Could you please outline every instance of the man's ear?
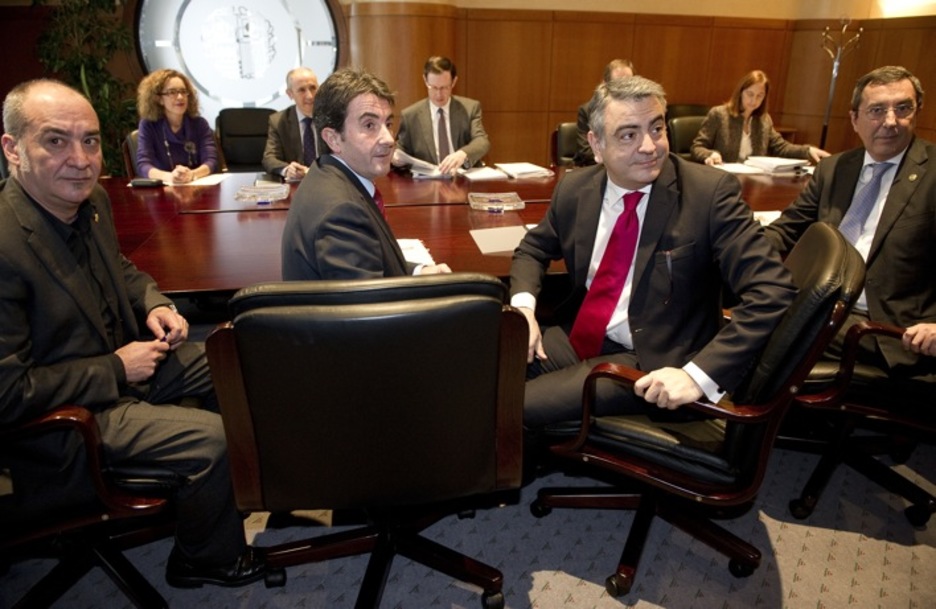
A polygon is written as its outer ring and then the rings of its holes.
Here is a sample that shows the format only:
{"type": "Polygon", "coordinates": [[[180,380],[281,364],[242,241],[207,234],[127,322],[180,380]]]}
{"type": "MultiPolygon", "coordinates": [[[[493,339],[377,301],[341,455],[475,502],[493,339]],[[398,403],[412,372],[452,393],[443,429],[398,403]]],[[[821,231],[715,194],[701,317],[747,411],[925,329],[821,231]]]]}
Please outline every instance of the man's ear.
{"type": "Polygon", "coordinates": [[[19,152],[16,143],[16,139],[12,136],[8,134],[3,134],[0,138],[0,145],[2,145],[3,154],[5,155],[10,167],[18,167],[20,164],[19,152]]]}
{"type": "Polygon", "coordinates": [[[597,136],[590,129],[587,134],[587,138],[590,146],[593,152],[596,162],[600,164],[603,160],[600,150],[600,148],[597,136]]]}
{"type": "Polygon", "coordinates": [[[332,152],[340,153],[340,149],[341,135],[334,129],[330,127],[325,127],[321,132],[321,136],[332,152]]]}

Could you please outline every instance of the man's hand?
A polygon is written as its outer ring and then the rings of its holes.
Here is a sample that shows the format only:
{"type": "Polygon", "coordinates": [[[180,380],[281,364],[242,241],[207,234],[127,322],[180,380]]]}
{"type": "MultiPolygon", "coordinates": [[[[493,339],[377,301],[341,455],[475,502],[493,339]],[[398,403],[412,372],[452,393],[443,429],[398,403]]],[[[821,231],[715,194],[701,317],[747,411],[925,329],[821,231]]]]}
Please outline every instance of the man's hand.
{"type": "Polygon", "coordinates": [[[820,160],[821,160],[831,155],[827,152],[821,148],[817,148],[814,146],[809,146],[809,159],[813,165],[818,165],[820,160]]]}
{"type": "Polygon", "coordinates": [[[426,265],[420,268],[418,274],[420,275],[443,274],[452,272],[448,265],[444,263],[440,264],[434,265],[426,265]]]}
{"type": "Polygon", "coordinates": [[[454,173],[463,166],[467,158],[467,154],[463,150],[458,150],[448,155],[440,162],[439,167],[440,172],[444,174],[449,174],[454,173]]]}
{"type": "Polygon", "coordinates": [[[529,341],[527,363],[533,363],[534,357],[543,360],[548,359],[543,347],[541,331],[533,310],[527,307],[518,307],[518,310],[526,317],[529,327],[529,341]]]}
{"type": "Polygon", "coordinates": [[[715,151],[705,159],[704,162],[707,165],[719,165],[723,164],[722,156],[719,152],[715,151]]]}
{"type": "Polygon", "coordinates": [[[703,396],[703,391],[695,381],[682,369],[666,367],[651,372],[638,380],[634,385],[635,393],[649,402],[654,403],[661,408],[673,410],[684,404],[698,400],[703,396]]]}
{"type": "Polygon", "coordinates": [[[151,310],[145,323],[157,340],[166,343],[170,349],[174,350],[186,340],[188,335],[189,325],[182,315],[167,306],[160,306],[151,310]]]}
{"type": "Polygon", "coordinates": [[[283,173],[283,177],[287,180],[301,180],[306,174],[309,168],[297,162],[291,162],[286,167],[283,173]]]}
{"type": "Polygon", "coordinates": [[[146,381],[154,374],[159,363],[167,357],[170,347],[166,342],[158,340],[152,341],[138,341],[132,342],[122,347],[115,352],[122,362],[126,373],[127,382],[139,382],[146,381]]]}
{"type": "Polygon", "coordinates": [[[920,323],[908,328],[902,337],[902,341],[904,348],[914,353],[931,356],[936,356],[936,323],[920,323]]]}

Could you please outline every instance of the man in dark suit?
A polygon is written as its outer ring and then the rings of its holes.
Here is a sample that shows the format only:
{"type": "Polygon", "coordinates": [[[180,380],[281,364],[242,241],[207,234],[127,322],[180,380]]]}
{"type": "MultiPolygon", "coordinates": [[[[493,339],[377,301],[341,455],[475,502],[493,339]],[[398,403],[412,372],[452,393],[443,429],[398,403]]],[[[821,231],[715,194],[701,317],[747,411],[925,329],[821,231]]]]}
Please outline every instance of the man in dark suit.
{"type": "MultiPolygon", "coordinates": [[[[203,344],[187,342],[188,324],[153,282],[120,253],[109,199],[97,182],[102,164],[100,125],[92,106],[80,93],[56,81],[38,79],[15,87],[4,100],[2,148],[11,168],[11,178],[0,184],[0,399],[0,422],[8,423],[31,418],[62,404],[76,403],[94,411],[108,462],[158,463],[188,480],[177,492],[178,523],[175,546],[167,562],[166,579],[173,586],[196,587],[208,583],[235,587],[264,577],[264,559],[245,543],[242,516],[235,510],[222,422],[217,412],[175,405],[182,396],[198,396],[206,406],[213,403],[214,395],[203,344]]],[[[67,506],[93,495],[89,480],[81,475],[79,446],[58,436],[23,443],[3,456],[10,469],[21,508],[39,511],[67,506]]]]}
{"type": "Polygon", "coordinates": [[[394,146],[392,127],[394,97],[385,83],[374,75],[350,69],[340,69],[328,77],[318,92],[315,111],[315,122],[330,152],[319,157],[293,196],[282,238],[282,273],[285,280],[369,278],[450,272],[447,265],[419,265],[406,261],[389,225],[384,216],[383,204],[373,180],[388,173],[394,146]]]}
{"type": "Polygon", "coordinates": [[[403,110],[399,129],[397,147],[411,156],[438,165],[441,173],[450,174],[459,169],[466,169],[479,164],[490,148],[490,142],[482,123],[482,113],[479,101],[451,94],[457,82],[457,71],[455,65],[446,57],[435,56],[428,59],[424,67],[424,80],[429,94],[427,98],[415,103],[403,110]]]}
{"type": "MultiPolygon", "coordinates": [[[[595,157],[588,140],[589,122],[588,106],[590,102],[585,102],[579,108],[577,114],[577,150],[572,162],[577,166],[587,166],[595,164],[595,157]]],[[[625,77],[632,76],[636,73],[633,62],[626,59],[612,59],[605,67],[603,75],[603,82],[625,77]]]]}
{"type": "Polygon", "coordinates": [[[812,222],[827,222],[839,227],[866,259],[867,271],[865,289],[831,350],[833,355],[840,349],[842,337],[852,323],[869,319],[907,327],[902,343],[886,339],[863,342],[862,359],[895,375],[936,382],[936,359],[920,355],[936,356],[936,282],[933,278],[936,257],[936,169],[930,163],[936,163],[936,144],[915,137],[916,118],[922,107],[924,94],[920,81],[904,67],[888,66],[873,70],[859,79],[852,96],[850,115],[852,126],[863,142],[863,147],[837,154],[821,161],[810,181],[795,202],[767,228],[767,235],[783,252],[788,252],[812,222]],[[875,179],[872,165],[884,163],[878,189],[867,198],[860,196],[865,186],[875,179]],[[866,210],[854,221],[861,206],[866,210]],[[865,198],[867,207],[858,202],[865,198]]]}
{"type": "Polygon", "coordinates": [[[596,363],[610,361],[649,371],[634,387],[638,399],[623,389],[600,396],[599,414],[636,411],[679,417],[682,413],[663,413],[703,397],[716,401],[741,383],[795,294],[790,276],[740,196],[740,184],[734,176],[669,155],[665,126],[665,95],[661,85],[637,76],[600,84],[590,104],[589,140],[600,165],[571,173],[558,184],[545,218],[525,236],[514,255],[510,276],[511,302],[527,316],[531,331],[524,422],[531,429],[580,416],[583,379],[596,363]],[[548,263],[561,258],[565,263],[574,293],[569,302],[582,301],[571,324],[560,323],[541,332],[533,311],[548,263]],[[730,323],[722,324],[721,294],[724,286],[739,297],[730,323]],[[618,246],[620,222],[636,222],[629,249],[618,246]],[[599,298],[610,306],[602,319],[593,305],[599,298]],[[614,289],[606,287],[606,272],[616,273],[619,280],[614,289]]]}
{"type": "Polygon", "coordinates": [[[270,116],[268,126],[268,134],[262,162],[265,171],[271,174],[279,175],[288,180],[299,180],[304,176],[312,162],[319,154],[319,141],[312,121],[315,97],[319,86],[317,77],[311,69],[303,67],[292,69],[287,75],[287,95],[295,104],[270,116]]]}

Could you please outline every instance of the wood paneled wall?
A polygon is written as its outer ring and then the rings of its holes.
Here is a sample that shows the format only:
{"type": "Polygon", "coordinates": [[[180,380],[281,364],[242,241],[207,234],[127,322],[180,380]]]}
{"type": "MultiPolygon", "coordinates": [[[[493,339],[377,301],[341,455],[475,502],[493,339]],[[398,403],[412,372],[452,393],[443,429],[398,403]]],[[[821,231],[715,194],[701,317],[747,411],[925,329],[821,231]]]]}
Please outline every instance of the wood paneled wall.
{"type": "MultiPolygon", "coordinates": [[[[373,69],[397,90],[399,108],[426,96],[421,80],[422,63],[431,54],[448,54],[459,67],[458,93],[481,100],[492,147],[488,161],[529,161],[548,164],[548,136],[558,122],[575,120],[577,107],[589,98],[606,64],[612,57],[631,58],[640,74],[664,84],[670,103],[718,104],[725,101],[742,75],[752,69],[763,69],[772,80],[768,104],[775,123],[797,129],[797,142],[819,143],[828,96],[832,62],[820,45],[822,32],[829,22],[564,11],[461,9],[429,4],[397,3],[369,3],[350,6],[351,62],[373,69]]],[[[936,16],[860,22],[850,26],[849,35],[864,26],[860,48],[843,60],[831,113],[826,146],[831,152],[858,145],[846,113],[856,77],[879,65],[896,64],[907,66],[926,84],[936,87],[936,63],[923,60],[936,40],[936,16]]],[[[936,113],[922,112],[918,129],[928,140],[936,137],[936,113]]]]}

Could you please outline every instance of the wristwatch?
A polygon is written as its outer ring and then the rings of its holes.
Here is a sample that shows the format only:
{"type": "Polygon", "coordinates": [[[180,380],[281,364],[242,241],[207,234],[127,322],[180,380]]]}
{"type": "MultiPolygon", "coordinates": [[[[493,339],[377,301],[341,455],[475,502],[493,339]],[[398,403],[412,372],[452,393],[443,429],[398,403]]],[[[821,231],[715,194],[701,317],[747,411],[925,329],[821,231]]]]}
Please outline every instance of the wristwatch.
{"type": "Polygon", "coordinates": [[[139,0],[137,17],[138,44],[145,69],[149,72],[163,68],[175,69],[187,75],[198,91],[201,115],[214,125],[214,118],[222,108],[263,106],[281,110],[293,103],[286,94],[286,73],[297,66],[313,68],[321,83],[337,67],[339,58],[339,30],[333,11],[341,11],[338,0],[176,0],[139,0]]]}

